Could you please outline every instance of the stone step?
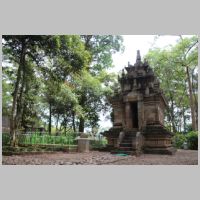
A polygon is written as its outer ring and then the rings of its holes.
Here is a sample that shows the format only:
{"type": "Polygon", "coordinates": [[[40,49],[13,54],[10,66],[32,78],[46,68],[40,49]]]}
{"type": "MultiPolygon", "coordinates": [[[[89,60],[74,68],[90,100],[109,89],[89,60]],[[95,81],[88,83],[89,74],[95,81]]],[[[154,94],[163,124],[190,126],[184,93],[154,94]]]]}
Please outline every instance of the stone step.
{"type": "Polygon", "coordinates": [[[122,143],[121,142],[120,147],[132,147],[132,143],[122,143]]]}
{"type": "Polygon", "coordinates": [[[134,155],[134,151],[124,151],[119,149],[117,150],[113,150],[112,149],[111,154],[121,154],[134,155]]]}
{"type": "Polygon", "coordinates": [[[132,138],[128,139],[130,138],[126,139],[128,138],[125,138],[121,141],[124,142],[131,142],[132,140],[132,138]]]}
{"type": "Polygon", "coordinates": [[[121,146],[117,149],[124,151],[132,151],[133,150],[132,147],[123,147],[121,146]]]}
{"type": "Polygon", "coordinates": [[[125,132],[125,135],[131,135],[136,134],[136,132],[125,132]]]}
{"type": "Polygon", "coordinates": [[[127,137],[125,136],[123,139],[127,139],[131,140],[136,137],[133,137],[135,136],[127,137]]]}
{"type": "Polygon", "coordinates": [[[129,132],[138,131],[138,128],[133,128],[129,129],[128,128],[124,129],[125,132],[129,132]]]}

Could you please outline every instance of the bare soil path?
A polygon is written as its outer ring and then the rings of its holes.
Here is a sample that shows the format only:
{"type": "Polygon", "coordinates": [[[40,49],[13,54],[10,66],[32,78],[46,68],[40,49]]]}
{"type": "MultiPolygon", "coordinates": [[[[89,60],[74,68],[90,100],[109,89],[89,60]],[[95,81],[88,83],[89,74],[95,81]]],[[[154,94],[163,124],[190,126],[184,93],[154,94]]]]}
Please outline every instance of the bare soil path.
{"type": "Polygon", "coordinates": [[[2,164],[5,165],[198,165],[198,151],[188,150],[178,150],[175,155],[162,155],[144,154],[138,157],[132,156],[121,156],[113,155],[107,152],[92,151],[88,153],[66,153],[58,152],[50,154],[45,153],[37,155],[25,155],[3,156],[2,159],[2,164]]]}

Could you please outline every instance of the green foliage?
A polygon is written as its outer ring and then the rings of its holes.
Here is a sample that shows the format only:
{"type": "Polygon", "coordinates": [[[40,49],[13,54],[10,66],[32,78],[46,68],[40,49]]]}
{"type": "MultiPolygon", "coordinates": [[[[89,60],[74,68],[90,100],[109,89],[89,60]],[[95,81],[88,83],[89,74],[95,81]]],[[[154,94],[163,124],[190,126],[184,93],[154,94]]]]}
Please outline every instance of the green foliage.
{"type": "Polygon", "coordinates": [[[93,74],[97,74],[103,70],[112,67],[112,54],[121,51],[123,52],[124,48],[123,44],[123,40],[122,36],[116,35],[83,35],[81,36],[85,44],[85,48],[89,51],[91,55],[91,59],[90,72],[93,74]]]}
{"type": "Polygon", "coordinates": [[[27,145],[15,147],[8,146],[4,146],[2,147],[2,151],[3,155],[15,155],[32,152],[47,152],[60,151],[67,152],[71,150],[75,150],[77,149],[77,145],[60,145],[55,144],[51,145],[27,145]]]}
{"type": "Polygon", "coordinates": [[[179,149],[183,148],[184,141],[185,143],[187,140],[186,135],[181,133],[176,133],[174,137],[173,138],[173,145],[177,148],[179,149]]]}
{"type": "Polygon", "coordinates": [[[152,48],[145,57],[148,61],[158,77],[159,77],[161,88],[162,88],[168,103],[168,107],[167,114],[168,117],[167,122],[171,123],[174,132],[181,131],[180,126],[184,126],[182,128],[186,129],[187,123],[190,116],[186,115],[191,107],[190,100],[188,85],[188,77],[186,71],[186,67],[188,67],[190,75],[192,77],[192,85],[193,95],[196,103],[195,105],[197,108],[197,88],[197,80],[196,82],[197,71],[198,53],[197,48],[198,44],[198,40],[197,36],[189,37],[181,38],[177,41],[176,45],[170,46],[165,47],[167,48],[152,48]]]}
{"type": "MultiPolygon", "coordinates": [[[[54,136],[45,134],[41,135],[41,133],[37,132],[35,132],[31,134],[23,134],[17,135],[17,139],[18,145],[39,145],[54,144],[67,145],[71,145],[76,144],[75,138],[76,136],[76,134],[72,133],[64,134],[66,135],[54,136]]],[[[3,146],[5,146],[10,145],[11,139],[10,135],[5,133],[3,133],[2,136],[2,142],[3,146]]]]}
{"type": "Polygon", "coordinates": [[[12,143],[9,142],[11,142],[11,138],[10,134],[6,133],[2,133],[2,146],[8,146],[12,143]]]}
{"type": "Polygon", "coordinates": [[[5,115],[9,115],[11,111],[12,99],[11,92],[10,92],[12,89],[12,85],[6,81],[4,77],[3,76],[2,85],[2,89],[3,93],[2,98],[2,114],[5,115]]]}
{"type": "Polygon", "coordinates": [[[180,149],[183,148],[183,144],[186,142],[188,144],[188,148],[192,150],[198,150],[198,132],[194,131],[191,131],[186,134],[180,133],[176,133],[174,137],[173,138],[173,143],[175,147],[180,149]]]}
{"type": "Polygon", "coordinates": [[[106,138],[102,137],[104,138],[93,140],[91,142],[91,146],[93,149],[97,149],[105,147],[107,145],[107,141],[106,138]]]}
{"type": "Polygon", "coordinates": [[[106,97],[110,96],[113,92],[112,84],[116,78],[115,74],[110,74],[105,70],[112,67],[112,54],[118,51],[123,51],[123,39],[121,36],[109,35],[83,35],[85,36],[76,35],[44,36],[46,35],[36,36],[28,35],[26,36],[15,35],[11,36],[3,36],[3,91],[3,114],[11,114],[11,119],[15,120],[14,124],[21,128],[28,126],[42,126],[46,123],[49,123],[49,127],[56,126],[56,132],[62,132],[72,128],[75,131],[80,124],[80,119],[84,120],[83,126],[92,127],[98,126],[99,116],[100,111],[105,111],[110,107],[106,97]],[[12,102],[15,96],[14,106],[12,102]],[[15,110],[11,112],[13,107],[15,110]],[[17,116],[14,116],[15,112],[17,116]]]}
{"type": "Polygon", "coordinates": [[[196,131],[192,131],[188,133],[186,137],[187,137],[187,141],[188,143],[189,149],[196,150],[198,150],[198,132],[196,131]]]}

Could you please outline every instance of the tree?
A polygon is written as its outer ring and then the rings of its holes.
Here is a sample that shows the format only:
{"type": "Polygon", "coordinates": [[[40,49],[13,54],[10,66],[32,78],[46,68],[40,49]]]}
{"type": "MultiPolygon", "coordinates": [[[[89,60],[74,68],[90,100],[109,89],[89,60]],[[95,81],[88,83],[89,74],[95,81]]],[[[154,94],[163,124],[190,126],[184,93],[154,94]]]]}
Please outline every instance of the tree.
{"type": "Polygon", "coordinates": [[[55,121],[57,131],[60,124],[60,129],[65,131],[69,128],[83,132],[85,126],[95,127],[97,125],[99,118],[98,112],[103,109],[108,109],[108,103],[105,97],[111,93],[110,85],[114,79],[114,75],[109,75],[105,70],[112,66],[112,53],[122,49],[122,38],[119,36],[97,36],[93,35],[89,36],[70,35],[52,36],[37,36],[25,35],[23,36],[3,36],[3,68],[4,72],[3,83],[3,89],[5,92],[3,95],[3,112],[11,115],[11,125],[12,145],[16,145],[16,134],[21,128],[25,127],[29,124],[41,124],[47,120],[48,124],[49,134],[51,134],[51,128],[55,121]]]}
{"type": "Polygon", "coordinates": [[[11,114],[10,127],[12,138],[12,145],[15,146],[16,142],[16,131],[19,127],[20,125],[20,119],[22,115],[23,96],[27,70],[27,59],[29,59],[37,63],[39,63],[41,59],[40,51],[39,49],[43,47],[47,43],[46,40],[48,40],[48,36],[3,36],[3,53],[10,62],[18,67],[16,77],[16,81],[14,85],[14,90],[12,95],[13,97],[11,114]]]}
{"type": "MultiPolygon", "coordinates": [[[[97,113],[103,105],[104,104],[105,106],[105,101],[99,101],[99,98],[103,98],[103,96],[101,92],[96,90],[95,87],[95,83],[96,85],[99,80],[99,85],[104,84],[105,79],[99,79],[98,81],[98,77],[102,72],[106,73],[106,71],[105,70],[112,67],[112,54],[118,51],[123,51],[123,44],[122,46],[123,39],[121,36],[107,35],[81,35],[82,39],[84,42],[86,50],[90,52],[91,56],[90,62],[88,67],[84,73],[85,76],[89,77],[85,79],[92,82],[89,84],[94,84],[94,88],[92,89],[91,90],[91,85],[87,90],[86,88],[87,82],[84,82],[86,85],[82,87],[84,92],[80,92],[80,98],[79,96],[80,105],[85,109],[83,109],[87,115],[89,120],[90,117],[90,123],[92,126],[96,124],[99,119],[99,117],[97,113]],[[94,111],[96,107],[96,111],[94,113],[94,111]],[[91,92],[93,91],[94,93],[91,92]]],[[[85,122],[85,120],[82,116],[79,121],[79,130],[80,132],[84,132],[85,122]]]]}
{"type": "Polygon", "coordinates": [[[79,36],[3,36],[3,48],[4,58],[10,62],[13,67],[14,65],[17,70],[15,76],[13,92],[12,96],[13,96],[11,116],[11,126],[10,128],[12,137],[13,145],[15,145],[16,141],[15,139],[16,135],[16,131],[22,126],[24,109],[30,96],[30,94],[26,88],[30,88],[29,86],[34,83],[34,77],[41,78],[42,75],[45,81],[47,80],[46,75],[52,78],[61,82],[65,80],[67,75],[70,73],[80,69],[86,65],[90,55],[84,48],[83,42],[81,41],[79,36]],[[53,60],[53,65],[49,66],[47,60],[53,60]],[[32,74],[30,74],[30,65],[34,65],[34,70],[32,70],[32,74]],[[33,80],[28,77],[32,76],[33,80]]]}
{"type": "Polygon", "coordinates": [[[182,121],[185,130],[188,110],[190,107],[191,113],[193,130],[196,130],[197,126],[197,121],[196,119],[197,115],[197,111],[195,115],[195,111],[197,108],[197,104],[194,103],[194,99],[196,99],[197,91],[193,89],[197,87],[197,82],[193,81],[192,85],[191,77],[197,76],[196,68],[197,66],[197,43],[198,41],[196,36],[189,38],[180,38],[175,46],[170,46],[164,49],[156,48],[150,50],[146,56],[146,59],[151,63],[149,64],[153,67],[161,82],[161,86],[164,92],[169,103],[168,112],[167,111],[168,117],[172,125],[174,132],[181,131],[182,121]]]}
{"type": "MultiPolygon", "coordinates": [[[[52,114],[54,114],[56,110],[58,111],[64,105],[62,104],[66,105],[66,100],[64,97],[63,102],[58,102],[62,105],[59,106],[57,103],[57,96],[62,95],[60,96],[66,97],[63,94],[63,83],[70,82],[71,77],[74,73],[78,73],[82,69],[87,67],[90,57],[89,51],[86,51],[84,45],[79,36],[72,35],[72,36],[65,35],[63,36],[56,36],[55,38],[57,45],[52,52],[48,53],[48,59],[49,61],[46,66],[43,67],[43,74],[44,78],[47,82],[45,89],[46,100],[49,105],[49,132],[51,135],[51,120],[52,114]]],[[[63,121],[62,123],[66,129],[68,115],[66,108],[62,110],[66,111],[63,115],[63,121]]],[[[57,122],[60,115],[61,114],[57,113],[57,122]]]]}

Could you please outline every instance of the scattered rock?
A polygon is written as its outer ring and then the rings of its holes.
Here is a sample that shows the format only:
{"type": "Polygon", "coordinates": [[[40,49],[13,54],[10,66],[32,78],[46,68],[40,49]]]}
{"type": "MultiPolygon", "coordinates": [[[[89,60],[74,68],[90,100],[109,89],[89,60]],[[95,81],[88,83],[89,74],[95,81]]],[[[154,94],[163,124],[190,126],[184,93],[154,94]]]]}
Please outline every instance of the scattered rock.
{"type": "Polygon", "coordinates": [[[124,157],[113,155],[107,152],[92,151],[88,153],[67,153],[59,152],[55,154],[48,154],[28,155],[2,156],[2,164],[7,165],[105,165],[103,164],[110,165],[166,165],[198,165],[198,151],[186,150],[178,150],[176,154],[172,156],[168,155],[162,155],[144,154],[138,157],[132,156],[128,156],[124,157]]]}

